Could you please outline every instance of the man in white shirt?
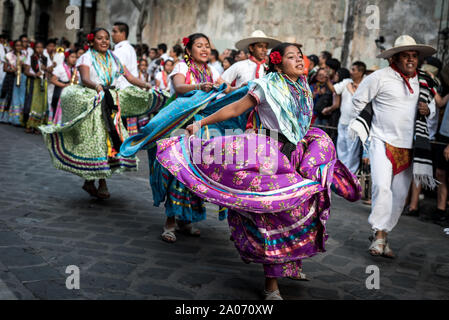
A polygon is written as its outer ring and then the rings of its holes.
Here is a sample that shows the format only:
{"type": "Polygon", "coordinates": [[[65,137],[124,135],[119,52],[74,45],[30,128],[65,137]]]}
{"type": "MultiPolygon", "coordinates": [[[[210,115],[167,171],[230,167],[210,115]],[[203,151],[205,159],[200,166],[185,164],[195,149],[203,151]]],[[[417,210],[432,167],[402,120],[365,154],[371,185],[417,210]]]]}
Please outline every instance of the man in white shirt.
{"type": "Polygon", "coordinates": [[[34,53],[34,51],[30,46],[29,40],[28,36],[24,34],[19,37],[19,41],[20,39],[22,41],[23,49],[22,51],[26,54],[27,57],[31,57],[34,53]]]}
{"type": "Polygon", "coordinates": [[[164,43],[160,43],[162,44],[158,44],[158,54],[164,62],[165,61],[169,58],[169,55],[167,53],[167,45],[164,43]]]}
{"type": "Polygon", "coordinates": [[[372,208],[368,221],[371,225],[374,232],[369,250],[370,255],[394,258],[393,252],[389,246],[387,236],[397,224],[405,204],[412,178],[412,168],[411,161],[416,115],[418,109],[421,115],[430,115],[430,110],[427,105],[418,105],[420,90],[417,72],[418,59],[436,53],[435,49],[429,46],[417,45],[414,39],[408,36],[402,36],[395,40],[394,47],[383,52],[378,58],[391,59],[391,65],[373,73],[363,80],[353,98],[354,109],[357,116],[371,101],[374,115],[371,123],[369,152],[372,180],[372,208]]]}
{"type": "MultiPolygon", "coordinates": [[[[112,41],[116,44],[113,53],[120,61],[123,65],[134,77],[138,77],[138,65],[136,51],[127,39],[129,34],[129,27],[127,24],[120,22],[116,22],[113,27],[112,34],[112,41]]],[[[117,88],[124,89],[132,85],[123,77],[125,76],[121,76],[116,83],[117,88]]]]}
{"type": "Polygon", "coordinates": [[[353,63],[350,71],[351,77],[350,79],[346,79],[334,85],[333,86],[333,91],[341,97],[340,113],[341,113],[338,124],[337,153],[338,158],[345,164],[351,172],[355,174],[358,171],[360,163],[360,156],[361,144],[359,139],[351,140],[348,134],[348,128],[350,121],[356,118],[356,115],[353,108],[352,100],[353,96],[362,80],[366,72],[366,64],[360,61],[358,61],[353,63]]]}
{"type": "Polygon", "coordinates": [[[236,63],[226,70],[222,75],[223,80],[224,80],[234,87],[240,87],[250,81],[255,79],[262,78],[266,73],[266,58],[268,49],[272,48],[281,43],[281,41],[268,37],[262,31],[258,30],[253,32],[251,36],[245,39],[238,41],[235,45],[238,50],[248,50],[250,53],[250,58],[236,63]]]}

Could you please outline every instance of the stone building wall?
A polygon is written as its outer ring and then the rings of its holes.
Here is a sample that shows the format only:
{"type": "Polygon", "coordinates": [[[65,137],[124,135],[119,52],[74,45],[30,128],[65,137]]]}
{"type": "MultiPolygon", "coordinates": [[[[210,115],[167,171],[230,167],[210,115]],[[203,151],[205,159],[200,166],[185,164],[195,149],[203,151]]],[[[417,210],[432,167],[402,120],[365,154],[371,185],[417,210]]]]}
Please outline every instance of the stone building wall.
{"type": "MultiPolygon", "coordinates": [[[[261,29],[267,34],[282,40],[296,41],[303,44],[303,51],[307,54],[318,53],[323,50],[327,50],[347,65],[356,60],[363,60],[370,66],[382,66],[386,63],[375,58],[379,51],[374,41],[381,35],[386,39],[385,48],[391,47],[396,37],[402,34],[409,34],[419,42],[437,46],[438,33],[441,19],[443,29],[447,24],[448,0],[428,0],[424,1],[406,0],[228,0],[138,0],[148,4],[148,14],[143,32],[143,42],[153,47],[162,42],[166,43],[170,46],[176,43],[180,43],[182,38],[194,32],[202,32],[208,35],[218,50],[234,47],[234,43],[257,29],[261,29]],[[380,16],[379,29],[368,29],[366,23],[370,16],[365,9],[370,5],[378,5],[380,16]]],[[[110,29],[114,21],[126,21],[130,26],[130,42],[137,43],[137,24],[140,13],[132,1],[114,0],[98,0],[96,17],[97,25],[110,29]]],[[[76,41],[76,31],[67,30],[65,26],[65,9],[70,0],[47,0],[52,2],[50,28],[50,37],[65,37],[72,41],[76,41]]],[[[23,17],[22,6],[15,0],[13,37],[17,37],[22,33],[23,17]]],[[[27,32],[33,36],[36,22],[34,13],[27,32]]],[[[0,17],[4,7],[0,4],[0,17]]]]}
{"type": "MultiPolygon", "coordinates": [[[[425,1],[405,0],[390,1],[380,0],[246,0],[194,0],[190,1],[174,0],[152,1],[143,40],[153,46],[161,42],[172,44],[179,42],[182,37],[194,32],[205,32],[212,40],[219,50],[232,46],[237,40],[248,35],[255,29],[259,29],[282,40],[293,39],[304,45],[305,54],[318,53],[323,50],[328,50],[341,60],[346,45],[347,54],[346,65],[360,59],[367,62],[369,66],[377,65],[382,66],[386,63],[375,58],[379,52],[374,41],[381,35],[386,39],[385,48],[391,47],[396,37],[402,34],[409,34],[419,42],[437,46],[437,41],[443,0],[429,0],[425,1]],[[366,28],[366,22],[370,16],[365,9],[370,5],[378,5],[380,15],[380,25],[378,30],[366,28]],[[354,5],[352,24],[348,22],[350,5],[354,5]],[[345,39],[345,34],[350,36],[345,39]]],[[[442,20],[447,21],[446,14],[442,20]]],[[[447,12],[445,7],[442,12],[447,12]]]]}

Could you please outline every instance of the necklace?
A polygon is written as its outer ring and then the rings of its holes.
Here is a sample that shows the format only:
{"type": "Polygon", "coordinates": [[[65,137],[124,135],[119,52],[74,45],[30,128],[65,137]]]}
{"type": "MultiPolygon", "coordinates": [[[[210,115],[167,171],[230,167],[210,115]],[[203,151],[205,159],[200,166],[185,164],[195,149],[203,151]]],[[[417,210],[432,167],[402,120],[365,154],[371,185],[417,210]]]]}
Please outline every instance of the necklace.
{"type": "MultiPolygon", "coordinates": [[[[304,85],[300,82],[293,82],[289,76],[285,74],[280,74],[286,82],[294,102],[296,109],[292,110],[298,120],[301,114],[306,116],[310,115],[313,105],[312,95],[309,89],[306,89],[304,85]]],[[[302,78],[298,78],[299,81],[302,78]]]]}

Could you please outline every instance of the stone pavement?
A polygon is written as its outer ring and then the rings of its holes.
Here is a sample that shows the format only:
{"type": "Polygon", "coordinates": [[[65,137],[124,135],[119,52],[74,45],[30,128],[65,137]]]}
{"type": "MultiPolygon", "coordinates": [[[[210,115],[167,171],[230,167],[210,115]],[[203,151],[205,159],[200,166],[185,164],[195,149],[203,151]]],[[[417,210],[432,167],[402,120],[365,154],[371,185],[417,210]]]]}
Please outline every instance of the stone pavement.
{"type": "MultiPolygon", "coordinates": [[[[146,153],[141,154],[141,167],[138,173],[115,176],[108,181],[112,198],[106,202],[91,199],[81,188],[83,181],[76,176],[54,169],[40,135],[26,135],[22,129],[0,124],[0,182],[0,299],[241,299],[258,300],[263,286],[263,273],[260,265],[243,263],[229,238],[227,222],[218,222],[216,209],[212,206],[207,220],[199,224],[202,234],[200,238],[191,238],[179,235],[177,244],[165,244],[160,239],[165,210],[153,207],[147,179],[146,153]],[[66,266],[75,265],[80,268],[80,290],[67,290],[66,285],[66,266]]],[[[367,222],[369,208],[360,203],[352,204],[334,196],[332,214],[328,224],[327,252],[304,261],[304,271],[311,281],[301,282],[285,279],[280,280],[281,291],[285,299],[449,299],[449,238],[439,226],[410,217],[402,217],[399,224],[390,237],[392,247],[398,256],[396,260],[372,257],[367,253],[369,230],[367,222]],[[365,283],[367,277],[366,268],[369,264],[380,267],[380,290],[367,290],[365,283]]]]}

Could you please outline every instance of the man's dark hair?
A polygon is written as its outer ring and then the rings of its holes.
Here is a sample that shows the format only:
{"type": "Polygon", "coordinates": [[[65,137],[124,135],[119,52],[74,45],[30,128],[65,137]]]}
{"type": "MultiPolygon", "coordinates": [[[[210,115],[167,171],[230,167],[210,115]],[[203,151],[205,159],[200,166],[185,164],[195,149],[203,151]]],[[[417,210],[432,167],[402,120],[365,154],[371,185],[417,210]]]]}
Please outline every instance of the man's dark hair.
{"type": "Polygon", "coordinates": [[[175,44],[172,49],[173,49],[173,50],[178,57],[182,55],[184,51],[183,52],[183,48],[178,44],[175,44]]]}
{"type": "Polygon", "coordinates": [[[350,71],[348,69],[344,68],[340,68],[337,72],[339,79],[340,82],[346,79],[349,79],[350,77],[350,71]]]}
{"type": "Polygon", "coordinates": [[[229,56],[229,57],[224,58],[224,60],[227,60],[231,66],[235,63],[235,60],[233,58],[229,56]]]}
{"type": "Polygon", "coordinates": [[[49,46],[47,45],[52,44],[56,45],[57,44],[57,40],[55,39],[49,39],[48,41],[47,39],[46,46],[49,46]]]}
{"type": "Polygon", "coordinates": [[[23,38],[28,38],[28,35],[24,34],[23,34],[19,37],[19,41],[20,39],[22,42],[23,38]]]}
{"type": "Polygon", "coordinates": [[[157,50],[162,50],[164,54],[165,53],[167,52],[167,45],[164,43],[160,43],[162,44],[158,44],[157,48],[159,49],[157,50]]]}
{"type": "Polygon", "coordinates": [[[211,52],[211,54],[216,58],[214,59],[218,60],[219,54],[219,53],[216,49],[212,49],[211,52]]]}
{"type": "Polygon", "coordinates": [[[158,53],[158,49],[156,48],[152,48],[149,50],[150,52],[153,51],[157,54],[158,53]]]}
{"type": "Polygon", "coordinates": [[[129,35],[129,26],[125,23],[121,22],[118,22],[114,23],[114,26],[117,26],[120,32],[125,32],[126,38],[127,39],[129,35]]]}
{"type": "Polygon", "coordinates": [[[309,55],[308,58],[311,62],[312,61],[315,65],[315,66],[319,64],[319,60],[318,56],[317,56],[313,54],[311,55],[309,55]]]}
{"type": "Polygon", "coordinates": [[[230,58],[231,56],[234,61],[237,55],[238,55],[240,51],[234,49],[232,50],[231,51],[230,58]]]}
{"type": "Polygon", "coordinates": [[[361,61],[357,61],[352,64],[352,65],[357,67],[360,72],[362,72],[363,75],[366,74],[367,67],[365,63],[361,61]]]}
{"type": "Polygon", "coordinates": [[[332,58],[332,54],[330,52],[326,51],[322,51],[321,54],[326,60],[326,61],[332,58]]]}
{"type": "Polygon", "coordinates": [[[341,64],[337,59],[331,58],[326,61],[326,65],[332,69],[336,71],[337,71],[341,68],[341,64]]]}

